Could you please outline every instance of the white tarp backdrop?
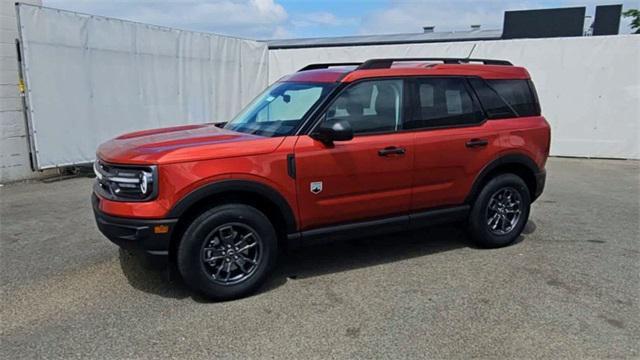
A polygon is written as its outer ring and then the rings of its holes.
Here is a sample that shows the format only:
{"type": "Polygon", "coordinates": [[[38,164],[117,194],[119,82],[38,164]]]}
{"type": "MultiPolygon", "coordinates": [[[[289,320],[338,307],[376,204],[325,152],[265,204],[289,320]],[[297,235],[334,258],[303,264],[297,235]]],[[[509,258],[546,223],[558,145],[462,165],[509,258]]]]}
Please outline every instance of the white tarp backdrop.
{"type": "Polygon", "coordinates": [[[94,160],[96,147],[103,141],[129,131],[184,124],[227,121],[268,84],[268,51],[265,43],[215,35],[177,30],[155,26],[28,5],[18,5],[18,12],[23,54],[23,66],[28,90],[29,120],[32,150],[36,156],[36,164],[39,169],[88,162],[94,160]]]}
{"type": "Polygon", "coordinates": [[[285,74],[293,72],[310,63],[360,61],[372,58],[391,57],[467,57],[476,44],[472,57],[506,59],[529,70],[537,89],[544,114],[552,127],[552,139],[551,154],[558,156],[625,158],[640,159],[640,36],[636,35],[607,36],[444,43],[336,47],[269,50],[269,83],[274,82],[285,74]]]}
{"type": "Polygon", "coordinates": [[[310,63],[346,61],[350,62],[383,57],[466,57],[473,51],[473,57],[506,59],[529,70],[537,87],[544,114],[553,127],[551,155],[587,157],[640,158],[640,36],[632,35],[539,39],[338,47],[268,50],[265,43],[209,34],[191,32],[35,6],[19,5],[18,12],[27,92],[29,136],[36,166],[41,169],[93,161],[97,144],[124,132],[182,124],[227,121],[269,83],[310,63]]]}

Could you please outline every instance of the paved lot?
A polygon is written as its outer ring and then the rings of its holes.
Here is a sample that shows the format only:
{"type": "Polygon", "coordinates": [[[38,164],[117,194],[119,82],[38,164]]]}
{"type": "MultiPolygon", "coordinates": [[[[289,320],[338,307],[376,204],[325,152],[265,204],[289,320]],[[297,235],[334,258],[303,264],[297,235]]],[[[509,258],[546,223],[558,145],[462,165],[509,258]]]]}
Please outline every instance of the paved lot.
{"type": "Polygon", "coordinates": [[[256,358],[275,357],[298,358],[413,358],[417,357],[440,358],[638,358],[640,353],[640,230],[639,226],[640,162],[631,161],[550,159],[547,191],[535,206],[523,240],[511,247],[494,250],[475,249],[461,231],[453,227],[441,227],[415,233],[301,249],[285,257],[266,288],[251,298],[225,303],[210,303],[186,289],[180,282],[167,282],[160,272],[147,270],[100,236],[95,226],[88,201],[92,179],[80,178],[47,184],[39,183],[6,185],[1,188],[1,335],[0,358],[183,358],[256,358]]]}

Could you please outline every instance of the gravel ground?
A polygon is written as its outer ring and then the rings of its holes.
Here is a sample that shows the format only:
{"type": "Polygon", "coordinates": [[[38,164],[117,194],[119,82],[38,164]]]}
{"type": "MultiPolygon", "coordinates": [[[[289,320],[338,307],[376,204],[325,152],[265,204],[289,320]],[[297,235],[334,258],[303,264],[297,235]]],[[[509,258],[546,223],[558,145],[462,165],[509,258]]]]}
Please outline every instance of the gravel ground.
{"type": "Polygon", "coordinates": [[[447,226],[411,233],[305,248],[284,255],[269,282],[256,296],[226,303],[211,303],[188,290],[179,280],[167,281],[162,272],[142,268],[136,258],[122,252],[100,235],[92,219],[89,197],[92,179],[79,178],[46,184],[39,182],[1,186],[0,251],[1,258],[0,359],[38,358],[412,358],[640,358],[640,209],[640,163],[636,161],[549,159],[547,189],[535,206],[523,239],[511,247],[493,250],[476,249],[458,228],[447,226]]]}

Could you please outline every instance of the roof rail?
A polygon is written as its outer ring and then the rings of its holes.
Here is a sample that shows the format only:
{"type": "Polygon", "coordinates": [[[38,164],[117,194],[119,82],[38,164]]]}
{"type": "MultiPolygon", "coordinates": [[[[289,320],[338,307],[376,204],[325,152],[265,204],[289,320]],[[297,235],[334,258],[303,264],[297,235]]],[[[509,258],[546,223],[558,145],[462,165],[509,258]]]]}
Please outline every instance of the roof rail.
{"type": "Polygon", "coordinates": [[[331,67],[346,66],[359,66],[363,64],[362,62],[346,62],[342,63],[324,63],[310,64],[298,70],[298,72],[320,69],[326,69],[331,67]]]}
{"type": "Polygon", "coordinates": [[[511,62],[504,60],[487,59],[467,58],[383,58],[379,59],[371,59],[366,61],[359,66],[357,70],[368,69],[379,69],[390,68],[394,62],[432,61],[440,61],[446,64],[462,64],[474,62],[479,62],[486,65],[500,65],[513,66],[511,62]]]}

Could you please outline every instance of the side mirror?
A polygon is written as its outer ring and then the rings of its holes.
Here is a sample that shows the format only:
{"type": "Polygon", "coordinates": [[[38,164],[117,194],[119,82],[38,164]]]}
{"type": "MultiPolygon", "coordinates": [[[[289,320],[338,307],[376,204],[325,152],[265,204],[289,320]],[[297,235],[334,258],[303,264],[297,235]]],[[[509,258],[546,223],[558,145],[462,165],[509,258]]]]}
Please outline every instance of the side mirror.
{"type": "Polygon", "coordinates": [[[336,120],[338,119],[326,120],[324,117],[320,124],[310,136],[314,139],[322,142],[326,145],[332,145],[334,141],[347,141],[353,139],[354,134],[350,123],[346,120],[336,120]]]}

